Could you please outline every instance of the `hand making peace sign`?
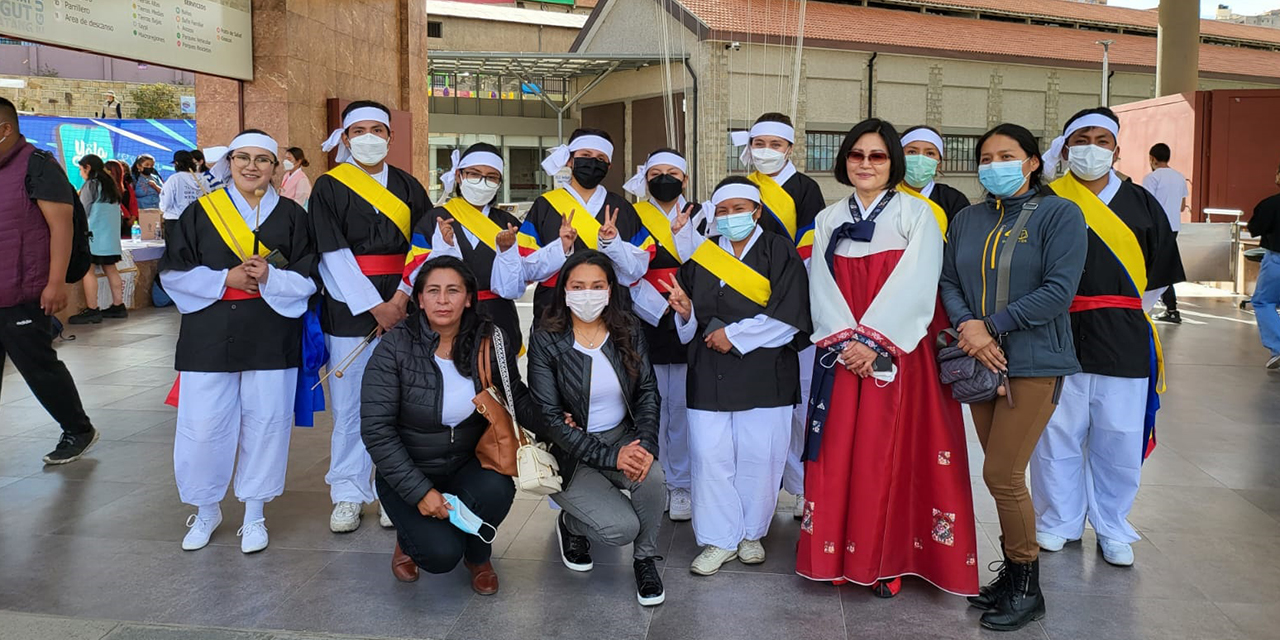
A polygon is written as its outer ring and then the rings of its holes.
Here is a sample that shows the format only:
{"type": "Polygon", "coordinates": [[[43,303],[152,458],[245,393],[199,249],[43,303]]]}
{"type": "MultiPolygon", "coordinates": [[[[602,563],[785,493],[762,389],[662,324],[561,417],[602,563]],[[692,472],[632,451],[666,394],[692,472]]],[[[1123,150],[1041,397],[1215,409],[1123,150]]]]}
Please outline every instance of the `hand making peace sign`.
{"type": "Polygon", "coordinates": [[[572,219],[576,213],[576,209],[570,211],[568,215],[562,217],[559,232],[559,236],[562,242],[564,253],[568,254],[572,249],[577,238],[577,231],[572,224],[572,219]]]}
{"type": "Polygon", "coordinates": [[[605,219],[599,231],[599,240],[605,242],[611,241],[618,236],[618,232],[616,224],[618,216],[621,211],[617,208],[613,208],[606,205],[603,209],[605,219]]]}
{"type": "Polygon", "coordinates": [[[673,234],[678,234],[691,220],[693,212],[696,208],[694,203],[688,203],[685,208],[681,210],[673,221],[671,229],[673,234]]]}
{"type": "Polygon", "coordinates": [[[690,319],[692,312],[691,302],[673,274],[669,283],[664,281],[658,281],[669,294],[668,305],[686,321],[690,319]]]}

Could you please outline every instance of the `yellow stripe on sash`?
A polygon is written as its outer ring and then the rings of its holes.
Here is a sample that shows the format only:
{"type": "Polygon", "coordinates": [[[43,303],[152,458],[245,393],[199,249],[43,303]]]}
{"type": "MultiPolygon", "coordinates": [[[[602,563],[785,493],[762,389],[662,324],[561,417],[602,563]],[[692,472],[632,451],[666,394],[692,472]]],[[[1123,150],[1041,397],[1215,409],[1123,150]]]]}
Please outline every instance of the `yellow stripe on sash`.
{"type": "Polygon", "coordinates": [[[680,259],[671,229],[671,223],[663,213],[655,206],[650,201],[637,202],[634,207],[642,223],[656,242],[679,262],[680,259]]]}
{"type": "Polygon", "coordinates": [[[712,241],[706,239],[691,256],[691,260],[703,267],[722,280],[733,289],[761,307],[767,307],[771,296],[771,284],[767,278],[747,265],[712,241]]]}
{"type": "MultiPolygon", "coordinates": [[[[1100,238],[1121,264],[1134,286],[1136,296],[1141,298],[1147,288],[1147,275],[1144,256],[1140,245],[1131,228],[1095,194],[1077,180],[1073,174],[1069,173],[1051,183],[1050,186],[1056,194],[1075,203],[1081,208],[1088,228],[1100,238]]],[[[1149,315],[1143,313],[1150,327],[1157,359],[1157,391],[1162,393],[1166,390],[1163,352],[1158,332],[1149,315]]]]}
{"type": "Polygon", "coordinates": [[[898,190],[902,192],[920,199],[927,203],[930,207],[937,221],[943,236],[945,243],[948,224],[946,212],[940,205],[908,185],[904,183],[899,185],[898,190]]]}
{"type": "Polygon", "coordinates": [[[411,239],[410,218],[410,210],[408,205],[362,170],[348,163],[342,163],[326,173],[353,191],[377,210],[393,221],[407,240],[411,239]]]}
{"type": "Polygon", "coordinates": [[[601,225],[596,218],[586,211],[585,207],[565,189],[561,188],[543,194],[543,196],[563,218],[567,218],[571,212],[578,211],[573,215],[571,223],[578,233],[578,238],[584,242],[590,249],[598,249],[598,238],[601,225]]]}
{"type": "Polygon", "coordinates": [[[463,198],[456,197],[449,200],[444,207],[452,217],[478,238],[491,249],[497,251],[496,242],[496,237],[502,230],[499,226],[463,198]]]}
{"type": "MultiPolygon", "coordinates": [[[[225,244],[242,261],[247,260],[255,243],[255,234],[248,226],[225,189],[220,189],[198,200],[225,244]]],[[[271,253],[271,249],[259,240],[258,245],[258,255],[264,257],[271,253]]]]}
{"type": "Polygon", "coordinates": [[[791,240],[796,242],[797,224],[797,215],[795,202],[791,195],[787,192],[770,176],[757,171],[748,175],[748,179],[755,183],[761,191],[763,203],[773,214],[785,228],[791,240]]]}

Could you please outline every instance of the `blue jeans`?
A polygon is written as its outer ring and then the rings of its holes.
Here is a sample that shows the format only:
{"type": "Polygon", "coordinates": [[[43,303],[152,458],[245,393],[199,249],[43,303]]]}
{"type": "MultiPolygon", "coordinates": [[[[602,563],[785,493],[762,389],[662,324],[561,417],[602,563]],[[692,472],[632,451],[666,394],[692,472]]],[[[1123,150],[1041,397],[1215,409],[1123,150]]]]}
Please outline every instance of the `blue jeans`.
{"type": "Polygon", "coordinates": [[[1269,350],[1272,356],[1280,355],[1280,315],[1277,315],[1277,306],[1280,302],[1280,253],[1273,251],[1267,251],[1262,261],[1255,289],[1251,301],[1256,313],[1256,319],[1262,344],[1269,350]]]}

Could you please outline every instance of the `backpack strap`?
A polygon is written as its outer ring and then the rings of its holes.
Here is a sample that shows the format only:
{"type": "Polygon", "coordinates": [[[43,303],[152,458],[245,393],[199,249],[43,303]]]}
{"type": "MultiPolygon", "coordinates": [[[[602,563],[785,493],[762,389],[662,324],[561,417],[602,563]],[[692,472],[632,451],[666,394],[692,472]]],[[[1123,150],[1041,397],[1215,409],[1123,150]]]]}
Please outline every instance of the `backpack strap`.
{"type": "Polygon", "coordinates": [[[1007,307],[1009,300],[1009,278],[1014,249],[1029,217],[1038,207],[1045,196],[1037,194],[1023,205],[1019,215],[1008,235],[1010,239],[1003,247],[998,257],[995,309],[996,312],[1002,311],[1007,307]]]}

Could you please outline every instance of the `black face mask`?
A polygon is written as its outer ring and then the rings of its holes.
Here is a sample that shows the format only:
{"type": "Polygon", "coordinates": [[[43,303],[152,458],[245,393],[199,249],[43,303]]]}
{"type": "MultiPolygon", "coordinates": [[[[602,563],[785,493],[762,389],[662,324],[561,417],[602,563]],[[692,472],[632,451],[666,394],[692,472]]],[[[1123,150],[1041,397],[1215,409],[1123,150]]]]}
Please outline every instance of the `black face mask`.
{"type": "Polygon", "coordinates": [[[573,165],[572,176],[583,188],[593,189],[599,185],[607,174],[610,164],[596,158],[586,157],[573,158],[573,165]]]}
{"type": "Polygon", "coordinates": [[[683,182],[674,176],[667,174],[662,174],[647,181],[648,190],[650,195],[659,202],[670,202],[674,201],[679,197],[683,190],[683,182]]]}

